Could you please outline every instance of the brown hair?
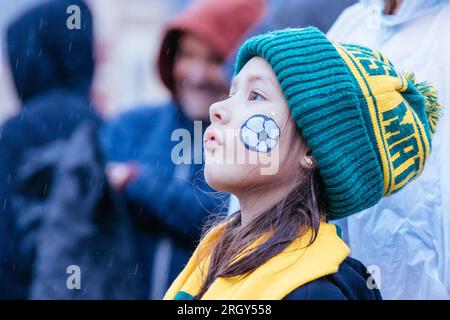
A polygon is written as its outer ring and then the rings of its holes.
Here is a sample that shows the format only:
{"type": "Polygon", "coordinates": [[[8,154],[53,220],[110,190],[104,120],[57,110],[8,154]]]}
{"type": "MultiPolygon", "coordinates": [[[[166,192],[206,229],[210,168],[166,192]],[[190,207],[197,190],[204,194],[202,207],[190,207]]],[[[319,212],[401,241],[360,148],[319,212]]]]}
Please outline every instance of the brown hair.
{"type": "MultiPolygon", "coordinates": [[[[303,236],[309,229],[311,232],[310,245],[316,238],[320,223],[324,218],[326,207],[324,197],[324,187],[317,169],[312,170],[302,170],[301,179],[297,184],[281,201],[265,212],[257,216],[245,227],[240,226],[241,219],[240,210],[225,219],[226,225],[222,235],[212,247],[210,264],[203,284],[195,299],[200,299],[217,277],[231,277],[240,275],[244,276],[249,274],[270,259],[282,251],[297,238],[303,236]],[[267,240],[250,250],[246,250],[244,256],[235,262],[232,261],[242,252],[243,248],[247,248],[262,236],[271,233],[267,240]]],[[[204,231],[204,235],[213,227],[224,222],[223,218],[210,221],[204,231]]]]}

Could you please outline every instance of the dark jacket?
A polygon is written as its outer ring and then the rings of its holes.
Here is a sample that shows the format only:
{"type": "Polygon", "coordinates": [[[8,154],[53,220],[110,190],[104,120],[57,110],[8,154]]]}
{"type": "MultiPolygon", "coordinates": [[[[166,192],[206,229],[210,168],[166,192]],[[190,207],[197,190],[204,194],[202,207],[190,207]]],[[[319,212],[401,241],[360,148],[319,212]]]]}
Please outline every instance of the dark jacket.
{"type": "MultiPolygon", "coordinates": [[[[143,281],[142,298],[161,299],[168,287],[186,264],[200,238],[203,222],[208,215],[217,211],[219,205],[224,204],[229,198],[223,194],[213,194],[211,189],[204,180],[202,158],[200,154],[200,163],[183,164],[175,165],[171,158],[175,146],[180,143],[179,136],[171,140],[172,135],[178,129],[189,135],[188,145],[192,145],[191,158],[194,158],[194,123],[185,118],[174,103],[166,106],[156,107],[142,107],[124,114],[114,121],[102,128],[100,138],[105,157],[108,161],[125,162],[133,161],[139,165],[140,171],[138,178],[127,187],[124,192],[130,204],[134,208],[133,215],[137,231],[140,260],[138,271],[143,281]]],[[[205,126],[203,123],[203,129],[196,133],[196,144],[202,151],[202,136],[205,126]]]]}
{"type": "Polygon", "coordinates": [[[136,299],[136,263],[130,218],[121,195],[115,193],[108,185],[104,172],[104,165],[96,146],[95,126],[85,124],[77,129],[69,140],[56,142],[36,149],[27,154],[17,174],[17,189],[11,201],[18,215],[16,229],[20,252],[26,261],[33,262],[26,265],[28,284],[28,299],[136,299]],[[80,288],[70,288],[76,281],[70,277],[73,273],[73,266],[80,271],[80,288]]]}
{"type": "Polygon", "coordinates": [[[284,298],[287,300],[381,300],[382,298],[379,290],[376,288],[375,283],[371,278],[365,266],[359,261],[348,256],[341,264],[337,272],[333,274],[312,281],[296,289],[284,298]]]}
{"type": "Polygon", "coordinates": [[[85,121],[99,121],[89,101],[89,89],[93,76],[94,65],[92,45],[92,18],[89,10],[82,0],[51,0],[30,9],[11,23],[6,31],[7,54],[16,90],[22,101],[21,112],[0,126],[0,211],[2,218],[0,222],[0,298],[25,299],[28,295],[31,274],[29,268],[32,263],[31,256],[22,254],[22,244],[17,230],[19,214],[13,209],[11,199],[17,186],[17,171],[26,152],[60,139],[67,139],[78,126],[85,121]],[[81,13],[81,29],[69,30],[66,26],[68,5],[78,5],[81,13]]]}
{"type": "Polygon", "coordinates": [[[0,298],[23,299],[27,297],[31,274],[29,270],[31,263],[30,256],[21,254],[21,247],[19,234],[17,230],[19,214],[12,206],[11,198],[17,190],[18,181],[17,172],[24,159],[25,154],[59,139],[67,139],[79,124],[90,119],[97,121],[95,116],[88,107],[88,102],[85,97],[71,91],[58,90],[47,93],[38,99],[29,101],[30,107],[22,110],[21,114],[14,117],[6,122],[0,129],[0,211],[2,218],[0,222],[0,298]]]}

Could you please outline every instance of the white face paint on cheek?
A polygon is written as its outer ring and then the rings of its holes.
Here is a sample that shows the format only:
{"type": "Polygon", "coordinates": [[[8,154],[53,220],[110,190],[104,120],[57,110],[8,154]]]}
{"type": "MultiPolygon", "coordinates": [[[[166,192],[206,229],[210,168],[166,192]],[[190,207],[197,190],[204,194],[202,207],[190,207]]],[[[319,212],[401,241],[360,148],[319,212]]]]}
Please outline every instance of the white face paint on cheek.
{"type": "Polygon", "coordinates": [[[281,133],[280,129],[273,118],[261,114],[257,114],[252,116],[245,121],[240,130],[240,139],[244,146],[249,150],[257,152],[270,152],[277,144],[281,133]]]}

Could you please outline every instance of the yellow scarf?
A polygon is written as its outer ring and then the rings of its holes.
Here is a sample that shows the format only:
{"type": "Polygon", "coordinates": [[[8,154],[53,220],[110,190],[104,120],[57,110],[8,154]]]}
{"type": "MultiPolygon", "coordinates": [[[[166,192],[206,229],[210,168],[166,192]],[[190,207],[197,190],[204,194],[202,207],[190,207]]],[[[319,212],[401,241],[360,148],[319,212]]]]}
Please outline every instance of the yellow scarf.
{"type": "MultiPolygon", "coordinates": [[[[336,232],[336,226],[322,222],[317,237],[311,245],[307,246],[311,235],[310,231],[292,242],[289,246],[245,277],[240,276],[230,277],[218,277],[202,297],[202,299],[224,300],[241,300],[248,299],[253,300],[262,299],[273,300],[282,299],[292,291],[304,284],[327,275],[337,272],[340,264],[349,255],[350,250],[338,236],[336,232]]],[[[211,244],[215,243],[224,231],[225,223],[211,230],[200,243],[184,269],[174,281],[164,297],[164,300],[181,299],[193,299],[200,289],[209,266],[211,244]]]]}

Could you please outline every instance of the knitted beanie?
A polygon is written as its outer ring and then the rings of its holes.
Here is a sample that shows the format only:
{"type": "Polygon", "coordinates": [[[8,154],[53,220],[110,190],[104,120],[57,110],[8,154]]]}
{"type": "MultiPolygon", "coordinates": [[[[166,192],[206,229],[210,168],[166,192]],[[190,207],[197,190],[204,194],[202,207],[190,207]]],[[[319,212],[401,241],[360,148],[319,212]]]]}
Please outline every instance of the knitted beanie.
{"type": "Polygon", "coordinates": [[[397,72],[387,58],[378,52],[362,46],[341,44],[330,41],[316,27],[292,28],[270,32],[250,38],[240,48],[236,62],[235,75],[239,72],[248,60],[255,56],[263,57],[272,67],[287,101],[294,121],[311,150],[324,184],[329,219],[341,218],[375,205],[381,198],[399,190],[412,179],[421,173],[431,148],[431,139],[441,112],[433,87],[426,82],[416,83],[413,74],[403,75],[397,72]]]}

